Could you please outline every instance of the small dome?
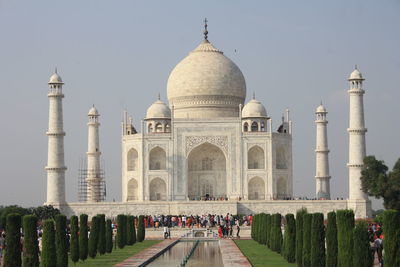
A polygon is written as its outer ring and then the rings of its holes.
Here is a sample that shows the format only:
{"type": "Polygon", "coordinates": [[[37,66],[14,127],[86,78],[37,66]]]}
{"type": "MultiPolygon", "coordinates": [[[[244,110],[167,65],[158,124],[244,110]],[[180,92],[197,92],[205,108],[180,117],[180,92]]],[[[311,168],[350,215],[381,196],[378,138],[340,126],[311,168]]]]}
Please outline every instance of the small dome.
{"type": "Polygon", "coordinates": [[[64,84],[61,78],[56,71],[50,78],[48,84],[64,84]]]}
{"type": "Polygon", "coordinates": [[[146,119],[170,119],[171,117],[171,111],[169,107],[163,102],[160,100],[158,100],[152,104],[147,110],[146,117],[146,119]]]}
{"type": "Polygon", "coordinates": [[[265,108],[261,102],[256,100],[257,99],[252,99],[244,106],[242,112],[242,116],[243,118],[252,117],[267,117],[267,113],[265,108]]]}
{"type": "Polygon", "coordinates": [[[321,104],[317,107],[316,112],[317,113],[327,113],[326,108],[321,104]]]}
{"type": "Polygon", "coordinates": [[[98,110],[96,109],[94,105],[90,108],[90,109],[88,113],[88,116],[99,116],[98,110]]]}
{"type": "Polygon", "coordinates": [[[360,71],[356,68],[350,75],[350,76],[348,80],[364,80],[360,71]]]}

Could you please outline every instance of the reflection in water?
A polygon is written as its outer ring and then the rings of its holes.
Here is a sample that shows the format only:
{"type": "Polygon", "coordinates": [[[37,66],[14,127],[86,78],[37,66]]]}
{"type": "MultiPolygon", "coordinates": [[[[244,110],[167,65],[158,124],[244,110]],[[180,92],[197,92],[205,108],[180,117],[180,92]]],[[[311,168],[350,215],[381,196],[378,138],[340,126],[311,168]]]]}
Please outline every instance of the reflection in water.
{"type": "MultiPolygon", "coordinates": [[[[218,241],[200,241],[199,245],[198,245],[193,254],[189,259],[186,266],[190,267],[217,266],[223,266],[223,264],[218,241]]],[[[146,266],[163,266],[167,267],[172,266],[176,267],[180,264],[185,255],[187,255],[190,251],[195,242],[191,241],[181,241],[160,256],[148,265],[146,266]]]]}

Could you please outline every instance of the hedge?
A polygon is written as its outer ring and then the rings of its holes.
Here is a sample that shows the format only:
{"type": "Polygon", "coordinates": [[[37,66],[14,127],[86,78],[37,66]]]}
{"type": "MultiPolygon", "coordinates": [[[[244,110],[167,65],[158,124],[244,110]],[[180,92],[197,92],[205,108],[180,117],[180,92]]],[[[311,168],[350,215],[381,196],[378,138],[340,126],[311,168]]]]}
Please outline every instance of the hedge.
{"type": "Polygon", "coordinates": [[[41,267],[56,267],[57,265],[56,248],[55,240],[55,236],[54,221],[51,219],[49,219],[44,221],[43,226],[42,248],[41,259],[41,267]]]}
{"type": "Polygon", "coordinates": [[[325,236],[324,221],[324,217],[322,213],[315,213],[312,215],[311,238],[311,244],[310,263],[311,267],[325,267],[326,265],[325,252],[325,236]]]}
{"type": "Polygon", "coordinates": [[[284,240],[285,256],[286,260],[290,263],[294,263],[295,261],[296,245],[296,222],[293,214],[288,214],[284,217],[286,218],[286,223],[284,240]]]}
{"type": "Polygon", "coordinates": [[[5,241],[7,245],[4,257],[4,267],[17,267],[22,265],[21,256],[20,236],[21,220],[21,215],[16,213],[12,213],[7,215],[6,220],[6,239],[5,241]]]}
{"type": "Polygon", "coordinates": [[[277,214],[273,214],[271,220],[272,221],[271,234],[272,239],[271,240],[271,249],[276,252],[280,253],[281,251],[282,246],[282,242],[281,221],[281,216],[278,212],[277,214]]]}
{"type": "Polygon", "coordinates": [[[356,224],[356,225],[353,231],[353,236],[354,238],[353,243],[354,247],[353,252],[353,266],[361,266],[372,267],[373,263],[372,253],[369,240],[368,225],[365,221],[361,221],[356,224]]]}
{"type": "Polygon", "coordinates": [[[337,239],[336,213],[334,212],[329,212],[328,215],[327,223],[326,236],[326,267],[337,267],[338,246],[337,239]]]}
{"type": "Polygon", "coordinates": [[[383,219],[384,247],[385,254],[384,257],[384,263],[385,267],[390,267],[394,266],[396,267],[400,266],[400,212],[395,210],[386,210],[383,215],[383,219]]]}
{"type": "Polygon", "coordinates": [[[39,256],[38,258],[39,249],[38,245],[37,224],[38,220],[36,216],[32,215],[25,215],[23,218],[24,241],[23,252],[23,258],[22,262],[24,267],[39,267],[39,256]]]}
{"type": "Polygon", "coordinates": [[[78,217],[76,216],[71,216],[70,221],[71,238],[70,241],[70,254],[72,262],[75,263],[79,261],[79,239],[78,234],[79,230],[78,225],[78,217]]]}
{"type": "Polygon", "coordinates": [[[296,216],[296,261],[298,266],[301,267],[302,267],[302,259],[303,255],[302,251],[303,247],[303,222],[304,214],[308,213],[307,212],[307,210],[303,208],[303,209],[297,211],[296,216]]]}
{"type": "Polygon", "coordinates": [[[56,235],[56,257],[57,267],[67,267],[68,265],[68,255],[67,238],[66,227],[67,229],[66,216],[64,215],[56,215],[55,219],[56,235]]]}
{"type": "Polygon", "coordinates": [[[133,216],[129,215],[127,217],[126,223],[127,222],[126,226],[127,238],[126,244],[128,245],[132,245],[134,244],[133,239],[133,216]]]}
{"type": "Polygon", "coordinates": [[[303,214],[303,246],[302,251],[303,255],[302,260],[302,266],[305,267],[310,267],[311,265],[311,234],[312,214],[303,214]]]}
{"type": "Polygon", "coordinates": [[[270,239],[271,227],[271,216],[270,214],[266,214],[266,244],[269,248],[271,245],[270,239]]]}
{"type": "Polygon", "coordinates": [[[354,218],[354,214],[352,210],[337,210],[337,221],[338,243],[338,266],[345,267],[353,267],[353,240],[354,218]]]}
{"type": "Polygon", "coordinates": [[[88,224],[87,226],[88,220],[88,215],[84,214],[81,214],[80,217],[79,239],[79,258],[83,261],[87,259],[88,255],[88,224]]]}
{"type": "Polygon", "coordinates": [[[122,214],[121,214],[117,216],[117,242],[118,248],[122,248],[121,249],[126,245],[126,235],[125,231],[126,225],[126,216],[122,214]]]}
{"type": "Polygon", "coordinates": [[[141,242],[145,240],[145,233],[144,220],[144,216],[142,215],[140,215],[138,221],[137,239],[138,242],[141,242]]]}

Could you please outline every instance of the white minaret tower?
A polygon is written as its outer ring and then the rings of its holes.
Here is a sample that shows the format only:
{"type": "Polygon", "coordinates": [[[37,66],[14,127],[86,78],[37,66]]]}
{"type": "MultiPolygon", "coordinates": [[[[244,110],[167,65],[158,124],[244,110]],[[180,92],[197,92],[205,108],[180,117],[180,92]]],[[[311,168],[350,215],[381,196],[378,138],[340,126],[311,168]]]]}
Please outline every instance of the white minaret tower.
{"type": "Polygon", "coordinates": [[[317,107],[315,114],[316,114],[316,151],[316,177],[315,175],[316,183],[316,197],[319,199],[323,198],[326,199],[330,199],[330,180],[331,176],[329,174],[329,164],[328,153],[329,155],[327,132],[327,126],[328,122],[326,116],[327,112],[325,108],[322,104],[317,107]]]}
{"type": "Polygon", "coordinates": [[[350,99],[350,113],[348,133],[349,133],[349,162],[347,165],[349,169],[349,200],[367,200],[366,194],[362,191],[361,180],[361,172],[364,167],[363,160],[366,155],[365,133],[367,132],[364,122],[364,117],[363,96],[365,92],[362,88],[363,76],[356,67],[354,71],[351,74],[348,80],[350,84],[350,88],[348,91],[350,99]]]}
{"type": "Polygon", "coordinates": [[[47,134],[48,138],[48,160],[46,168],[47,174],[47,197],[46,204],[57,206],[60,204],[65,203],[65,170],[67,169],[64,162],[64,139],[65,133],[63,129],[63,117],[62,100],[64,96],[62,92],[63,81],[57,73],[57,68],[54,73],[50,78],[48,83],[50,88],[48,92],[49,104],[49,121],[47,134]]]}
{"type": "Polygon", "coordinates": [[[101,154],[99,144],[99,125],[100,127],[99,118],[99,114],[96,108],[93,106],[88,113],[88,141],[87,164],[87,175],[86,179],[88,187],[87,188],[87,202],[98,202],[102,200],[101,195],[101,180],[102,178],[100,174],[100,156],[101,154]]]}

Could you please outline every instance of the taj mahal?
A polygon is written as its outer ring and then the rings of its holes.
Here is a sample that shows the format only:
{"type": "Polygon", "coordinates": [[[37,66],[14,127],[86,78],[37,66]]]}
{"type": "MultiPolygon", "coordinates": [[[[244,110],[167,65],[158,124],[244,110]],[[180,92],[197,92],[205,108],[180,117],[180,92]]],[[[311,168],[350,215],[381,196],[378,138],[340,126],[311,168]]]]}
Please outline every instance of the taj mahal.
{"type": "Polygon", "coordinates": [[[200,44],[178,63],[169,75],[167,86],[167,102],[159,98],[147,109],[146,116],[139,125],[133,125],[133,121],[126,110],[123,117],[121,134],[122,158],[122,178],[121,202],[106,202],[102,200],[100,166],[100,113],[93,105],[88,114],[87,189],[85,202],[66,202],[65,182],[64,137],[62,100],[64,96],[62,78],[56,71],[49,79],[49,105],[47,183],[47,197],[46,204],[55,206],[68,216],[84,213],[91,215],[103,213],[110,217],[122,213],[135,215],[172,214],[253,214],[261,212],[272,213],[294,213],[303,207],[312,212],[327,212],[339,209],[353,209],[357,217],[363,218],[371,216],[371,203],[361,189],[360,176],[366,151],[363,94],[363,76],[357,68],[350,74],[348,94],[350,99],[349,116],[349,157],[347,166],[349,175],[349,197],[343,200],[331,200],[330,187],[327,109],[321,104],[315,109],[316,143],[315,200],[294,199],[293,192],[292,137],[292,123],[289,110],[285,110],[282,118],[273,119],[268,114],[264,105],[255,97],[246,101],[246,85],[245,78],[238,66],[208,40],[207,22],[205,24],[204,37],[200,44]]]}

